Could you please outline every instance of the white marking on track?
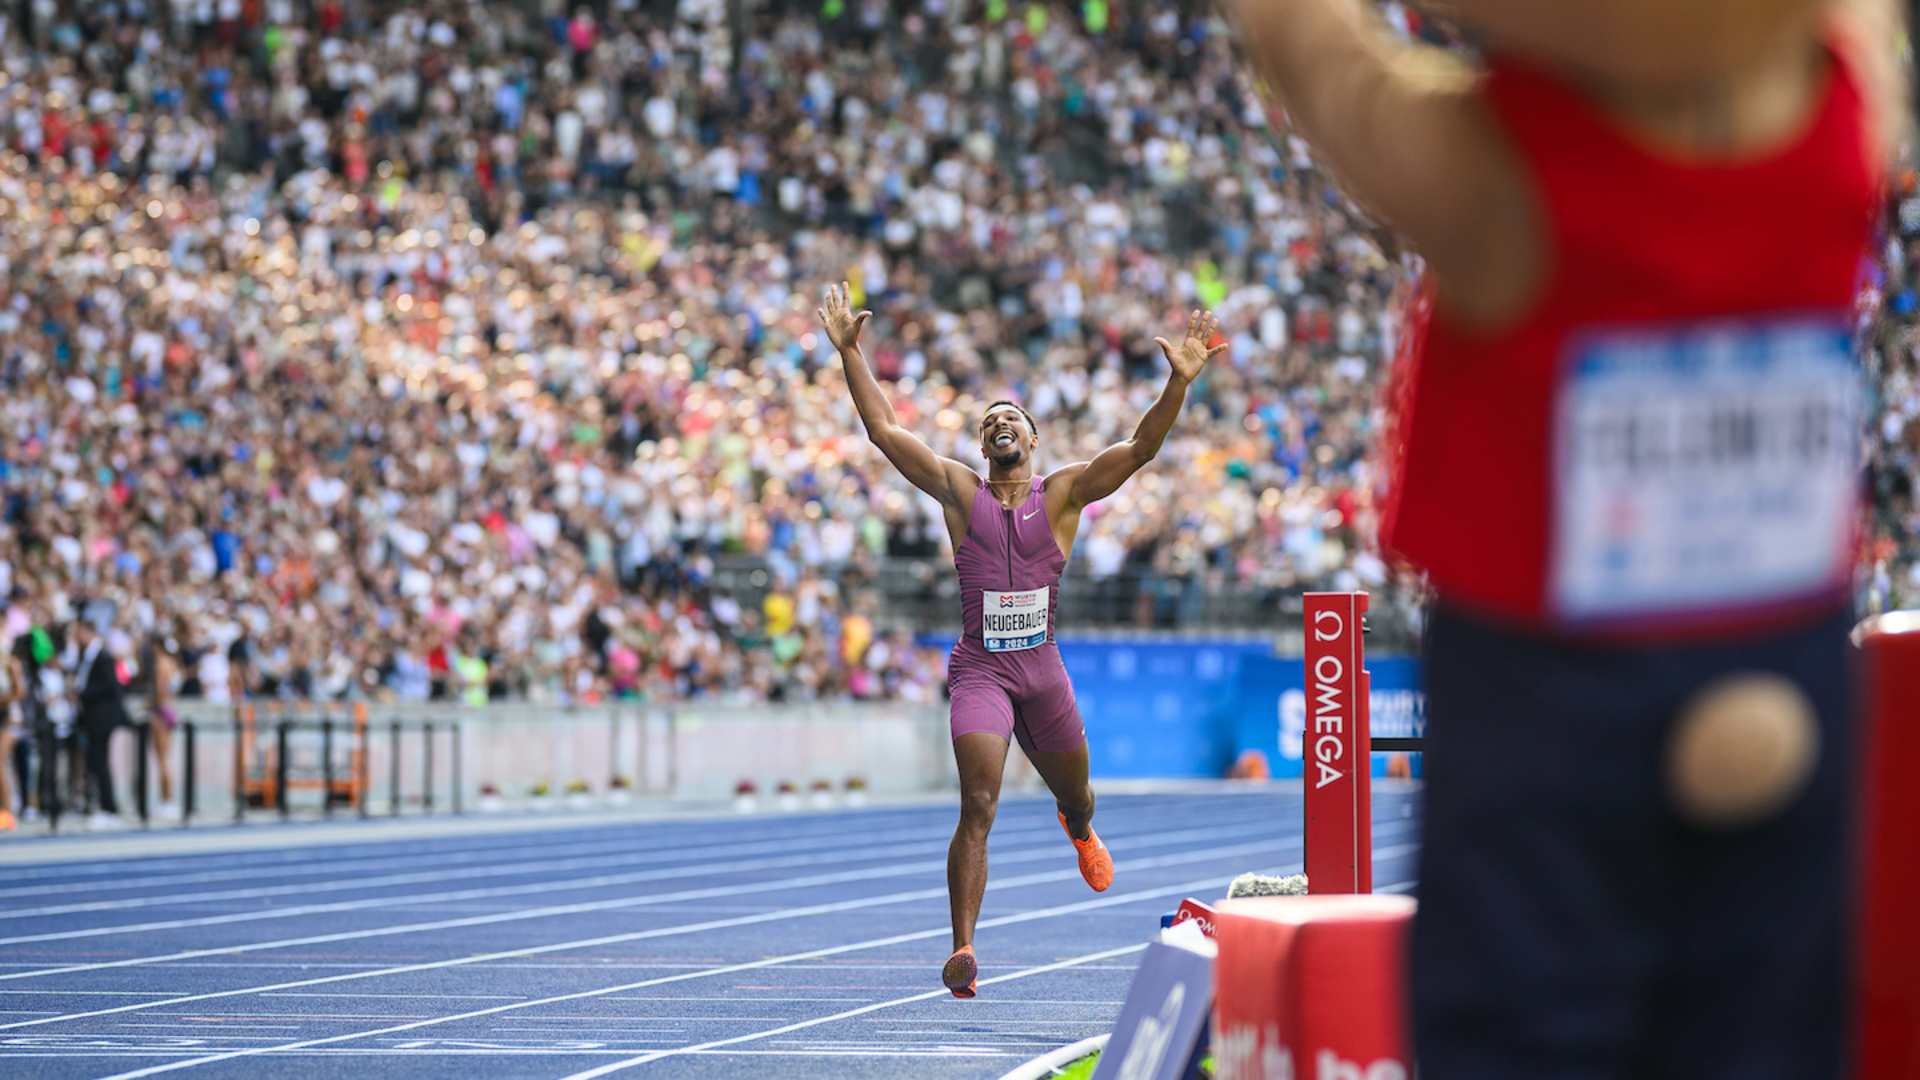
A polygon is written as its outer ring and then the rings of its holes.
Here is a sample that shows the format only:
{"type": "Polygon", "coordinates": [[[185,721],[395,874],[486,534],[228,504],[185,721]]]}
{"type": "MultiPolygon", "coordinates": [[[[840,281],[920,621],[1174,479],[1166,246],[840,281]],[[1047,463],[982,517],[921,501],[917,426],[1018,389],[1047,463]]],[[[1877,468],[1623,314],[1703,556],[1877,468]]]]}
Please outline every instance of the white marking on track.
{"type": "MultiPolygon", "coordinates": [[[[268,1047],[218,1053],[186,1061],[174,1062],[107,1077],[101,1080],[130,1080],[180,1069],[266,1053],[291,1052],[366,1037],[372,1037],[557,1002],[593,998],[658,985],[770,967],[793,961],[927,939],[949,933],[950,927],[943,927],[710,969],[520,1003],[516,1003],[385,1028],[268,1047]]],[[[978,924],[981,928],[1017,923],[1220,886],[1231,878],[1216,877],[1160,889],[1146,890],[985,920],[978,924]]],[[[1080,962],[1090,962],[1146,947],[1138,945],[1076,958],[1080,962]]],[[[1021,974],[1017,972],[982,982],[1006,981],[1021,974]]],[[[947,995],[943,989],[913,998],[947,995]]],[[[1049,970],[1066,965],[1048,965],[1049,970]]]]}
{"type": "MultiPolygon", "coordinates": [[[[0,1031],[142,1010],[156,1007],[316,986],[366,978],[457,967],[505,959],[723,929],[921,900],[945,898],[947,889],[943,886],[856,899],[781,909],[761,913],[491,953],[350,972],[248,988],[172,997],[40,1019],[0,1024],[0,1031]]],[[[1270,852],[1298,846],[1298,836],[1279,841],[1199,851],[1147,859],[1117,861],[1116,869],[1135,870],[1270,852]]],[[[1078,869],[1031,874],[987,883],[990,891],[1078,878],[1078,869]]],[[[640,981],[631,987],[656,985],[682,978],[702,977],[716,968],[640,981]]],[[[830,949],[789,956],[784,963],[836,954],[841,950],[830,949]]],[[[760,965],[751,963],[736,970],[749,970],[760,965]]],[[[122,962],[92,966],[111,967],[122,962]]],[[[166,957],[147,958],[157,963],[166,957]]],[[[1002,918],[1019,921],[1017,915],[1002,918]]]]}
{"type": "MultiPolygon", "coordinates": [[[[570,1075],[562,1080],[590,1080],[668,1057],[712,1051],[725,1047],[800,1030],[831,1022],[848,1019],[895,1006],[948,996],[949,992],[943,988],[847,1010],[827,1016],[814,1018],[755,1033],[702,1043],[691,1047],[653,1052],[570,1075]]],[[[1048,973],[1083,964],[1143,951],[1147,944],[1136,944],[1103,951],[980,980],[979,985],[992,985],[1048,973]]],[[[125,1074],[127,1080],[140,1074],[125,1074]]]]}
{"type": "MultiPolygon", "coordinates": [[[[944,863],[926,862],[788,879],[553,906],[260,942],[47,968],[37,968],[0,974],[0,982],[47,976],[188,960],[299,946],[500,923],[737,895],[741,893],[897,877],[944,868],[944,863]]],[[[1214,839],[1238,830],[1185,830],[1119,840],[1108,846],[1122,851],[1132,847],[1158,846],[1158,842],[1192,838],[1196,832],[1214,839]]],[[[999,863],[1033,861],[1054,857],[1054,848],[1050,846],[994,855],[999,863]]],[[[61,935],[44,935],[0,940],[1,945],[43,940],[61,935]]],[[[1284,846],[1297,846],[1301,839],[1297,835],[1278,841],[1284,846]]],[[[208,925],[208,920],[175,920],[190,925],[208,925]]],[[[72,932],[71,936],[101,936],[91,932],[72,932]]],[[[216,917],[215,922],[238,921],[236,917],[216,917]]]]}
{"type": "MultiPolygon", "coordinates": [[[[551,857],[579,852],[614,857],[694,851],[705,853],[730,844],[688,844],[684,837],[665,842],[636,844],[601,839],[454,851],[441,854],[426,853],[417,857],[397,856],[327,861],[323,858],[305,858],[295,862],[274,862],[223,869],[121,878],[111,881],[74,880],[37,885],[0,888],[0,898],[64,893],[79,889],[95,891],[122,891],[224,881],[284,877],[319,877],[399,866],[414,870],[438,862],[453,864],[443,869],[466,869],[465,864],[529,852],[551,857]]],[[[818,831],[807,830],[785,835],[777,841],[761,841],[752,846],[786,841],[843,840],[847,833],[843,827],[818,831]]],[[[879,839],[925,834],[926,828],[904,826],[869,833],[879,839]]],[[[83,868],[87,874],[104,874],[115,868],[113,863],[102,867],[83,868]]],[[[488,862],[482,865],[514,866],[527,864],[488,862]]],[[[9,877],[17,872],[9,867],[9,877]]]]}
{"type": "MultiPolygon", "coordinates": [[[[366,1047],[324,1047],[288,1052],[288,1056],[392,1058],[457,1056],[602,1057],[631,1052],[632,1048],[596,1049],[564,1049],[536,1048],[488,1049],[430,1047],[401,1049],[366,1047]]],[[[873,1050],[861,1049],[802,1048],[770,1050],[704,1051],[693,1056],[729,1055],[783,1057],[990,1058],[1028,1056],[1009,1049],[916,1049],[893,1047],[873,1050]]],[[[114,1049],[76,1048],[53,1052],[22,1052],[2,1055],[8,1060],[145,1058],[199,1054],[205,1050],[170,1047],[122,1047],[114,1049]]],[[[1015,1047],[1023,1044],[1001,1042],[1001,1047],[1015,1047]]],[[[1031,1043],[1036,1047],[1056,1044],[1031,1043]]]]}
{"type": "MultiPolygon", "coordinates": [[[[643,856],[674,852],[682,859],[775,852],[868,850],[868,845],[903,834],[924,838],[925,828],[870,835],[867,843],[849,849],[845,832],[826,838],[833,843],[807,843],[782,840],[705,846],[697,849],[653,849],[589,858],[554,859],[500,863],[370,877],[185,893],[174,893],[0,911],[0,920],[160,906],[183,906],[193,903],[380,888],[385,886],[442,882],[470,878],[499,877],[631,864],[643,856]]],[[[729,872],[721,869],[710,871],[698,866],[658,867],[639,872],[661,877],[690,876],[706,872],[729,872]]],[[[597,880],[612,884],[631,883],[632,875],[619,875],[603,878],[574,879],[591,888],[597,880]]],[[[872,848],[875,852],[890,853],[898,848],[925,849],[929,845],[924,842],[872,848]]],[[[541,882],[545,889],[568,887],[569,882],[541,882]]],[[[308,874],[332,874],[335,870],[309,870],[308,874]]],[[[1032,836],[1045,835],[1041,829],[1024,830],[1032,836]]],[[[677,861],[672,856],[658,861],[677,861]]],[[[2,945],[14,939],[0,939],[2,945]]]]}
{"type": "MultiPolygon", "coordinates": [[[[539,850],[553,847],[538,838],[569,834],[589,837],[574,844],[619,844],[639,829],[667,827],[698,835],[707,831],[738,832],[740,819],[729,813],[690,817],[634,817],[630,819],[578,822],[549,818],[535,822],[530,815],[519,820],[529,827],[490,831],[458,831],[445,835],[397,835],[306,847],[258,847],[212,850],[160,856],[109,857],[86,861],[10,864],[6,873],[16,880],[75,879],[54,884],[60,887],[89,884],[81,878],[199,867],[196,873],[209,873],[208,865],[236,870],[271,872],[284,869],[300,869],[331,858],[333,867],[347,865],[341,856],[386,864],[405,864],[442,858],[489,857],[504,851],[539,850]]],[[[829,836],[845,832],[845,813],[812,813],[779,820],[782,825],[796,829],[792,835],[829,836]]],[[[856,812],[870,822],[912,820],[935,810],[951,813],[945,806],[882,807],[856,812]]],[[[262,827],[260,840],[272,840],[276,830],[295,846],[306,825],[273,825],[262,827]]],[[[204,834],[213,837],[232,832],[216,824],[204,834]]],[[[391,819],[380,818],[368,823],[376,829],[391,819]]],[[[1116,813],[1131,809],[1117,804],[1116,813]]],[[[409,819],[411,825],[427,819],[409,819]]]]}
{"type": "MultiPolygon", "coordinates": [[[[575,824],[553,821],[543,832],[518,831],[492,835],[463,834],[442,838],[403,837],[309,848],[221,851],[165,857],[115,858],[83,863],[9,865],[5,871],[10,881],[62,878],[45,884],[0,888],[0,897],[59,893],[77,888],[112,889],[290,875],[327,874],[395,866],[414,868],[441,861],[456,864],[530,851],[550,856],[570,852],[665,851],[708,846],[702,834],[709,830],[729,834],[739,832],[740,819],[730,815],[691,820],[637,818],[630,822],[575,824]],[[665,843],[627,847],[635,831],[665,826],[692,832],[665,843]],[[563,834],[591,837],[559,843],[524,838],[563,834]],[[525,841],[502,847],[490,840],[508,837],[525,841]],[[170,873],[151,873],[178,866],[203,869],[170,873]],[[454,842],[471,840],[471,846],[449,846],[454,842]],[[405,848],[397,854],[365,855],[405,848]],[[112,882],[91,879],[114,874],[112,882]],[[128,877],[143,870],[149,877],[128,877]],[[205,869],[209,862],[225,869],[205,869]]],[[[951,817],[951,807],[877,808],[858,812],[863,820],[889,832],[918,832],[923,828],[903,824],[928,816],[951,817]]],[[[1118,794],[1103,806],[1109,822],[1137,816],[1159,817],[1206,800],[1196,798],[1144,805],[1118,794]]],[[[843,837],[847,832],[844,815],[812,815],[778,821],[790,838],[843,837]]],[[[1011,807],[1024,799],[1010,796],[1004,802],[1011,807]]]]}
{"type": "MultiPolygon", "coordinates": [[[[848,830],[808,831],[752,842],[689,844],[686,840],[624,848],[598,841],[457,853],[463,863],[483,856],[528,850],[550,855],[582,848],[594,852],[597,857],[490,863],[343,881],[295,883],[193,893],[178,893],[0,911],[1,919],[185,904],[195,902],[371,888],[386,885],[532,873],[629,863],[656,855],[662,863],[694,858],[814,849],[866,851],[880,841],[926,836],[925,826],[904,827],[861,833],[859,842],[848,847],[848,830]],[[813,840],[835,841],[831,843],[806,844],[813,840]]],[[[134,882],[73,882],[0,890],[0,897],[72,891],[76,887],[113,890],[257,876],[254,867],[235,870],[175,875],[141,884],[134,882]]],[[[349,870],[401,863],[417,870],[426,859],[355,860],[283,867],[288,876],[329,876],[349,870]]],[[[1008,842],[1056,836],[1051,828],[1014,825],[995,836],[1008,842]]],[[[565,888],[569,883],[543,883],[543,889],[565,888]]]]}
{"type": "MultiPolygon", "coordinates": [[[[607,888],[646,881],[848,861],[833,850],[785,859],[744,860],[560,881],[371,898],[206,916],[2,937],[0,946],[112,936],[287,918],[306,915],[550,893],[574,889],[607,888]]],[[[1268,825],[1256,823],[1234,828],[1191,829],[1119,838],[1107,846],[1117,850],[1197,839],[1214,839],[1272,831],[1268,825]]],[[[473,917],[481,922],[450,921],[434,928],[541,917],[635,906],[635,898],[616,899],[473,917]]],[[[942,862],[912,863],[822,877],[761,883],[761,887],[792,887],[797,884],[827,884],[830,876],[845,882],[914,873],[929,867],[944,869],[942,862]]],[[[1056,845],[1049,844],[1008,852],[994,852],[995,860],[1018,862],[1051,857],[1056,845]]],[[[243,951],[240,946],[211,950],[194,950],[173,954],[175,958],[243,951]]],[[[680,899],[710,899],[711,889],[664,895],[680,899]]],[[[945,841],[901,846],[931,853],[945,847],[945,841]]],[[[41,972],[30,971],[0,974],[0,981],[31,977],[41,972]]],[[[91,967],[44,968],[46,973],[61,973],[91,967]]],[[[340,939],[324,936],[297,940],[301,944],[340,939]]],[[[639,903],[668,902],[640,898],[639,903]]]]}
{"type": "Polygon", "coordinates": [[[364,992],[340,993],[271,992],[261,994],[267,997],[389,999],[408,999],[517,1000],[522,999],[527,995],[424,994],[395,994],[364,992]]]}

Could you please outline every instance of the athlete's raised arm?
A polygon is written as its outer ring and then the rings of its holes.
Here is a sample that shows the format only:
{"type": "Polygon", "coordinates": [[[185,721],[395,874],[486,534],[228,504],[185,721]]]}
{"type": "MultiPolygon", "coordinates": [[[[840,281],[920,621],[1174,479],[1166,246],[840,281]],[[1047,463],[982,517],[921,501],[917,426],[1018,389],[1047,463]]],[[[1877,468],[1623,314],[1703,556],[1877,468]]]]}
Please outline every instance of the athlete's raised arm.
{"type": "Polygon", "coordinates": [[[1293,125],[1311,142],[1317,156],[1338,174],[1344,188],[1410,238],[1437,273],[1443,302],[1460,317],[1485,323],[1499,322],[1529,299],[1541,262],[1533,208],[1522,172],[1501,140],[1466,66],[1440,49],[1394,42],[1381,19],[1357,0],[1227,0],[1252,57],[1279,96],[1293,125]]]}
{"type": "Polygon", "coordinates": [[[977,474],[961,463],[940,457],[912,432],[901,426],[891,405],[867,363],[859,343],[860,333],[871,311],[851,311],[850,288],[846,282],[828,288],[824,305],[816,311],[840,356],[849,391],[871,441],[912,485],[939,501],[946,509],[965,511],[977,485],[977,474]],[[973,479],[973,486],[964,486],[966,478],[973,479]]]}
{"type": "Polygon", "coordinates": [[[1126,480],[1156,456],[1182,408],[1187,387],[1200,373],[1209,359],[1229,348],[1225,343],[1209,348],[1208,343],[1218,330],[1218,321],[1211,311],[1193,311],[1184,338],[1177,347],[1163,338],[1156,338],[1172,369],[1162,390],[1138,424],[1131,438],[1102,451],[1089,462],[1065,467],[1049,477],[1049,486],[1062,479],[1068,483],[1060,508],[1077,516],[1078,510],[1115,492],[1126,480]]]}

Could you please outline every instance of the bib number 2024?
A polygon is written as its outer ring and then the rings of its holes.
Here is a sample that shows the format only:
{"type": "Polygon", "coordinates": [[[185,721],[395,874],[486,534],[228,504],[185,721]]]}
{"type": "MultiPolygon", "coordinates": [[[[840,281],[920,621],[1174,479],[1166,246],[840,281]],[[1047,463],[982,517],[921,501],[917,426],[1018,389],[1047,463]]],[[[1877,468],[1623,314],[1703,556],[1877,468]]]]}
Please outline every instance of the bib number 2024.
{"type": "Polygon", "coordinates": [[[983,590],[982,641],[988,652],[1018,651],[1037,647],[1047,641],[1050,589],[1044,586],[1040,589],[1008,591],[983,590]]]}

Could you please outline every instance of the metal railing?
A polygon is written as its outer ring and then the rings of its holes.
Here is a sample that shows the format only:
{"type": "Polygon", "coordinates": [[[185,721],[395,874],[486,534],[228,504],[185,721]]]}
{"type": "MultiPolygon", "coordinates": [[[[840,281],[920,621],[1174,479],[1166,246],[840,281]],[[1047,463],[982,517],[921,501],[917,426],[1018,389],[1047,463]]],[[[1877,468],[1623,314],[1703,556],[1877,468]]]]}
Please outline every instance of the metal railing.
{"type": "MultiPolygon", "coordinates": [[[[1120,628],[1167,630],[1297,631],[1307,585],[1265,586],[1156,575],[1131,567],[1107,578],[1093,578],[1083,561],[1070,562],[1060,582],[1057,616],[1062,631],[1120,628]]],[[[881,600],[880,615],[890,623],[922,631],[958,625],[958,585],[951,561],[943,557],[888,556],[815,569],[835,581],[844,597],[867,591],[881,600]]],[[[774,585],[777,568],[763,556],[728,554],[715,557],[711,587],[755,608],[774,585]]],[[[1374,589],[1373,642],[1386,651],[1410,651],[1418,645],[1418,598],[1399,596],[1391,589],[1374,589]]]]}
{"type": "MultiPolygon", "coordinates": [[[[222,749],[206,760],[205,729],[226,730],[232,739],[229,775],[232,810],[224,819],[239,824],[254,810],[290,819],[296,811],[317,811],[324,819],[344,810],[362,819],[378,814],[398,816],[409,806],[430,814],[444,809],[457,814],[465,811],[465,745],[458,723],[430,718],[392,717],[370,725],[366,703],[248,702],[224,709],[181,703],[181,716],[169,757],[179,763],[177,827],[207,823],[204,784],[210,766],[217,777],[222,749]],[[377,792],[371,773],[375,757],[370,739],[385,734],[385,792],[377,792]],[[448,767],[438,767],[443,745],[448,767]]],[[[83,762],[86,739],[102,737],[75,727],[63,737],[51,723],[38,723],[25,735],[35,772],[31,803],[57,833],[64,819],[105,803],[83,762]]],[[[120,776],[138,822],[145,827],[155,826],[153,720],[129,725],[129,740],[115,743],[120,776]]]]}
{"type": "MultiPolygon", "coordinates": [[[[365,702],[248,702],[233,709],[233,761],[234,821],[244,820],[246,809],[275,809],[284,820],[293,814],[292,792],[318,791],[322,817],[330,817],[338,805],[350,808],[361,818],[371,817],[371,730],[365,702]],[[310,735],[318,745],[313,761],[295,768],[299,736],[310,735]],[[270,747],[259,736],[264,727],[270,727],[274,735],[270,747]],[[344,744],[346,762],[339,762],[337,751],[344,744]]],[[[418,738],[420,766],[419,806],[426,813],[434,812],[436,781],[435,759],[436,725],[432,720],[408,721],[396,718],[387,722],[388,756],[387,813],[398,817],[406,800],[403,778],[403,740],[409,732],[418,738]]],[[[450,750],[451,812],[463,812],[463,745],[456,727],[442,724],[450,750]]]]}
{"type": "MultiPolygon", "coordinates": [[[[93,788],[95,779],[81,762],[85,755],[86,740],[98,737],[112,738],[112,733],[90,733],[76,726],[63,737],[52,723],[40,722],[32,727],[27,739],[35,774],[33,806],[45,817],[51,830],[58,831],[63,816],[106,803],[93,788]]],[[[151,824],[153,813],[151,796],[153,744],[150,722],[131,725],[134,747],[132,805],[142,826],[151,824]]],[[[183,768],[180,780],[180,822],[184,825],[193,815],[199,805],[197,757],[198,725],[190,721],[179,724],[183,768]]],[[[13,762],[0,762],[0,767],[13,768],[13,762]]]]}

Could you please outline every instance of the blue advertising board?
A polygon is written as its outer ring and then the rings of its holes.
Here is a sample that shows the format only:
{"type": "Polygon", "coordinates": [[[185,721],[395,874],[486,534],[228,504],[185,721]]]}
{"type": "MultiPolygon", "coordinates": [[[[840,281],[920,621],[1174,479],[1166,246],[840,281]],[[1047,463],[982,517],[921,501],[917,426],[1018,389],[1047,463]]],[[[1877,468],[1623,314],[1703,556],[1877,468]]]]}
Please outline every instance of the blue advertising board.
{"type": "MultiPolygon", "coordinates": [[[[1239,715],[1243,662],[1267,657],[1271,646],[1258,639],[1090,638],[1061,635],[1059,647],[1088,734],[1091,773],[1098,777],[1216,777],[1224,774],[1238,752],[1235,727],[1239,715]]],[[[920,643],[951,649],[952,636],[921,635],[920,643]]]]}
{"type": "MultiPolygon", "coordinates": [[[[1256,749],[1266,754],[1275,777],[1299,777],[1302,773],[1302,738],[1308,716],[1302,659],[1259,656],[1242,662],[1234,742],[1239,750],[1256,749]]],[[[1383,737],[1424,737],[1426,733],[1426,705],[1418,657],[1380,656],[1366,660],[1371,677],[1370,734],[1383,737]]],[[[1386,774],[1387,754],[1374,754],[1373,775],[1386,774]]],[[[1416,757],[1413,767],[1417,776],[1420,763],[1416,757]]]]}
{"type": "MultiPolygon", "coordinates": [[[[1264,639],[1083,637],[1063,633],[1059,646],[1088,735],[1091,772],[1095,777],[1221,777],[1241,751],[1254,748],[1265,753],[1275,776],[1294,777],[1301,775],[1300,738],[1306,714],[1301,658],[1275,657],[1264,639]]],[[[1367,662],[1373,678],[1372,733],[1383,736],[1424,735],[1425,711],[1417,657],[1375,657],[1367,662]]],[[[954,642],[951,635],[925,634],[918,641],[948,650],[954,642]]],[[[1385,757],[1375,757],[1375,772],[1385,771],[1385,757]]]]}

